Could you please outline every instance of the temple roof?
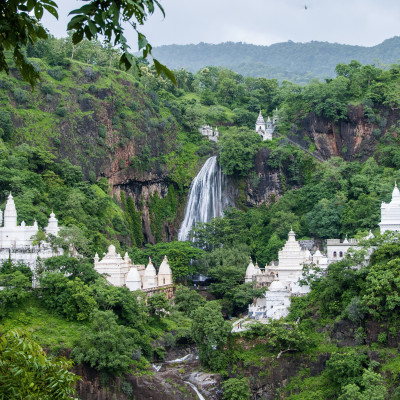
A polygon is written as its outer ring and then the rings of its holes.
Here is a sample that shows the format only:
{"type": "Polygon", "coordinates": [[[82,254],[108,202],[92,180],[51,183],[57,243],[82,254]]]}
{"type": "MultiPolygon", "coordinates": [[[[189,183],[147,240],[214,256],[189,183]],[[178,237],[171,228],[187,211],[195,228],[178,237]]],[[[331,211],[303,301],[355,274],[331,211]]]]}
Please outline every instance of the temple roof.
{"type": "Polygon", "coordinates": [[[287,291],[287,290],[281,281],[277,280],[274,280],[269,287],[269,291],[287,291]]]}
{"type": "Polygon", "coordinates": [[[153,266],[150,256],[149,258],[149,262],[145,270],[144,276],[150,277],[155,276],[156,276],[156,271],[154,265],[153,266]]]}
{"type": "Polygon", "coordinates": [[[258,274],[260,270],[254,266],[253,262],[250,256],[250,261],[248,266],[246,270],[246,277],[250,278],[251,277],[258,274]]]}
{"type": "Polygon", "coordinates": [[[265,124],[265,121],[262,115],[261,111],[260,109],[259,115],[257,119],[256,124],[265,124]]]}
{"type": "Polygon", "coordinates": [[[126,277],[126,282],[141,282],[140,274],[139,273],[136,267],[131,267],[126,277]]]}
{"type": "Polygon", "coordinates": [[[397,186],[397,182],[396,181],[395,186],[392,193],[392,202],[396,203],[400,203],[400,192],[397,186]]]}
{"type": "Polygon", "coordinates": [[[172,272],[169,265],[168,261],[167,256],[164,256],[163,260],[160,266],[158,274],[164,275],[168,275],[172,274],[172,272]]]}

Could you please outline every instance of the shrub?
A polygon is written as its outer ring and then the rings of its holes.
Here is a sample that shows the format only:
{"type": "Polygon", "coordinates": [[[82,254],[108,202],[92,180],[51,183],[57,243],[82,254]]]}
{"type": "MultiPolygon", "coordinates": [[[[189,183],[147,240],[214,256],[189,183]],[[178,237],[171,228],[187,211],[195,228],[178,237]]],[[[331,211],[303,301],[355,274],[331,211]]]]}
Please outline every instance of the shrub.
{"type": "Polygon", "coordinates": [[[98,135],[102,138],[106,138],[107,134],[107,128],[104,124],[100,124],[98,131],[98,135]]]}
{"type": "Polygon", "coordinates": [[[92,329],[84,332],[71,353],[71,357],[78,363],[86,362],[99,371],[111,375],[117,375],[127,371],[128,369],[135,361],[133,356],[140,348],[135,339],[140,340],[135,331],[117,323],[117,316],[110,310],[108,311],[96,311],[93,316],[92,329]]]}
{"type": "Polygon", "coordinates": [[[4,110],[0,110],[0,128],[3,132],[2,137],[5,140],[9,139],[11,136],[13,132],[13,125],[11,117],[9,112],[4,110]]]}
{"type": "Polygon", "coordinates": [[[249,400],[251,397],[251,393],[249,384],[247,379],[244,377],[240,379],[238,378],[231,378],[222,383],[223,393],[223,400],[249,400]]]}
{"type": "Polygon", "coordinates": [[[27,93],[26,91],[19,88],[16,88],[13,93],[15,101],[19,104],[21,104],[25,103],[28,99],[27,93]]]}
{"type": "Polygon", "coordinates": [[[87,67],[84,71],[84,74],[87,79],[91,80],[95,80],[96,78],[96,74],[91,67],[87,67]]]}
{"type": "Polygon", "coordinates": [[[61,117],[65,117],[67,113],[67,112],[66,108],[62,106],[58,106],[55,111],[56,114],[61,117]]]}
{"type": "Polygon", "coordinates": [[[40,86],[40,89],[43,94],[52,94],[50,95],[54,94],[54,87],[52,85],[48,84],[44,84],[40,86]]]}
{"type": "Polygon", "coordinates": [[[56,67],[52,69],[49,69],[47,72],[49,76],[58,81],[62,81],[65,76],[65,72],[63,68],[61,67],[56,67]]]}

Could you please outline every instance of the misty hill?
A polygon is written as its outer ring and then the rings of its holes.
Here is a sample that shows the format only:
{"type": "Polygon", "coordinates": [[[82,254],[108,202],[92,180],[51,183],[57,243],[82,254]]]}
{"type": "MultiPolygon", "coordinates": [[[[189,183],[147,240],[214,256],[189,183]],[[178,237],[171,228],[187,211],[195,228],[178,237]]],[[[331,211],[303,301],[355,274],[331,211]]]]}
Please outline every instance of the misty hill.
{"type": "Polygon", "coordinates": [[[266,46],[229,42],[218,44],[210,44],[204,43],[185,45],[167,45],[154,48],[153,53],[156,58],[165,63],[168,67],[177,69],[184,68],[195,73],[201,68],[209,65],[226,67],[245,76],[275,78],[280,81],[287,80],[298,83],[306,83],[315,77],[322,79],[335,76],[334,69],[338,63],[348,63],[354,59],[363,64],[389,65],[400,61],[400,37],[394,37],[372,47],[366,47],[314,41],[307,43],[296,43],[291,41],[266,46]]]}

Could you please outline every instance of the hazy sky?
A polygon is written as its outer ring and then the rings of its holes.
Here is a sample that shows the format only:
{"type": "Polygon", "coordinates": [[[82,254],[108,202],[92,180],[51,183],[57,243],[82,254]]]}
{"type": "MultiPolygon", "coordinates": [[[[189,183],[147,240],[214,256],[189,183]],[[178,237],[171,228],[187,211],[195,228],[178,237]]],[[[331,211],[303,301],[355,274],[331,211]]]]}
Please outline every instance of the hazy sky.
{"type": "MultiPolygon", "coordinates": [[[[324,41],[367,46],[372,46],[394,36],[400,35],[400,0],[249,0],[245,2],[238,0],[160,0],[166,14],[165,18],[158,12],[151,16],[141,30],[153,46],[168,44],[183,44],[204,42],[209,43],[219,43],[227,41],[242,42],[265,45],[291,40],[297,42],[324,41]]],[[[70,10],[81,7],[85,2],[74,0],[58,0],[60,17],[59,22],[47,15],[42,22],[57,37],[66,36],[67,15],[70,10]]],[[[135,50],[136,37],[128,25],[126,35],[131,46],[135,50]]]]}

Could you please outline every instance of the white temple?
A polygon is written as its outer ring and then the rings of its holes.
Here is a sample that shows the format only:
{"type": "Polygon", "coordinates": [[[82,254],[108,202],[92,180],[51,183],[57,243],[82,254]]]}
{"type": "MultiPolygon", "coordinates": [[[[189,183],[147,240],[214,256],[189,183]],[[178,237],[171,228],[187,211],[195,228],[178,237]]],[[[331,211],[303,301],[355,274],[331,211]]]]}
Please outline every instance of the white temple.
{"type": "Polygon", "coordinates": [[[276,120],[275,117],[273,123],[268,115],[267,120],[267,122],[265,122],[260,109],[259,115],[256,121],[255,128],[256,133],[257,133],[262,137],[264,141],[267,140],[272,140],[272,135],[274,131],[276,124],[276,120]]]}
{"type": "Polygon", "coordinates": [[[96,252],[94,259],[94,267],[97,272],[104,274],[108,282],[115,286],[127,286],[131,291],[140,290],[146,290],[171,285],[173,284],[172,273],[166,255],[160,266],[158,274],[150,258],[146,268],[142,265],[135,265],[126,252],[123,259],[116,251],[116,247],[110,244],[107,254],[100,260],[96,252]]]}
{"type": "Polygon", "coordinates": [[[310,290],[308,286],[301,286],[299,281],[303,278],[303,265],[315,265],[324,270],[328,267],[328,259],[318,250],[312,255],[308,249],[303,249],[295,238],[295,234],[291,228],[288,235],[288,239],[283,248],[278,254],[278,263],[267,266],[263,270],[255,266],[251,260],[249,265],[246,271],[245,282],[254,282],[259,285],[268,287],[264,297],[255,300],[248,308],[249,317],[259,319],[277,319],[287,316],[290,304],[290,298],[292,295],[297,296],[305,294],[310,290]]]}
{"type": "MultiPolygon", "coordinates": [[[[36,221],[30,226],[23,221],[18,226],[17,219],[17,212],[12,194],[10,193],[3,213],[0,209],[0,263],[6,261],[11,257],[12,261],[24,263],[32,269],[35,268],[38,257],[42,259],[64,254],[62,249],[52,249],[48,242],[43,242],[38,245],[33,245],[34,237],[38,232],[39,228],[36,221]]],[[[44,228],[45,234],[57,236],[59,231],[58,221],[55,217],[55,214],[52,212],[48,221],[48,225],[44,228]]]]}
{"type": "Polygon", "coordinates": [[[199,130],[203,136],[206,136],[211,141],[217,142],[219,137],[219,132],[217,126],[214,131],[210,125],[203,125],[199,130]]]}
{"type": "Polygon", "coordinates": [[[379,223],[381,235],[387,231],[400,231],[400,192],[397,186],[396,182],[392,194],[392,199],[390,203],[382,202],[381,207],[381,222],[379,223]]]}
{"type": "MultiPolygon", "coordinates": [[[[288,235],[288,239],[283,248],[279,253],[277,266],[273,263],[263,269],[258,268],[251,259],[246,271],[245,282],[253,282],[258,286],[270,287],[263,298],[255,299],[252,305],[249,305],[249,316],[258,319],[277,319],[287,315],[291,295],[298,296],[309,292],[309,286],[300,286],[299,281],[302,277],[304,265],[319,267],[323,272],[331,263],[343,260],[349,249],[358,249],[359,240],[353,238],[337,239],[327,239],[327,255],[325,256],[317,249],[312,256],[309,250],[301,248],[300,244],[296,239],[292,229],[288,235]]],[[[388,231],[400,231],[400,191],[395,183],[391,203],[382,202],[381,211],[380,233],[382,234],[388,231]]],[[[370,230],[365,239],[370,239],[374,237],[370,230]]],[[[366,256],[365,263],[367,263],[373,249],[366,256]]]]}
{"type": "Polygon", "coordinates": [[[275,280],[270,285],[264,296],[264,297],[257,299],[256,302],[249,306],[249,316],[256,319],[278,319],[287,316],[289,311],[291,291],[287,284],[286,287],[281,281],[275,280]]]}

